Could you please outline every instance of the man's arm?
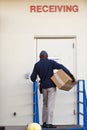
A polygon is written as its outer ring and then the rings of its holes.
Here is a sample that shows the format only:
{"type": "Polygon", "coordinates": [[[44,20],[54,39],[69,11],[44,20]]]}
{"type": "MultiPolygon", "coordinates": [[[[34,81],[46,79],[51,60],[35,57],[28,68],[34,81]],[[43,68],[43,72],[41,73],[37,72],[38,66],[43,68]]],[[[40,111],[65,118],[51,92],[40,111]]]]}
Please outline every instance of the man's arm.
{"type": "Polygon", "coordinates": [[[65,66],[61,65],[61,69],[62,68],[64,72],[68,74],[72,80],[73,83],[75,80],[74,76],[73,75],[65,66]]]}
{"type": "Polygon", "coordinates": [[[37,76],[37,74],[36,65],[35,65],[32,73],[30,77],[33,83],[34,81],[35,83],[37,76]]]}
{"type": "Polygon", "coordinates": [[[58,63],[54,61],[53,66],[54,69],[63,69],[63,71],[69,75],[71,78],[73,83],[75,80],[75,79],[71,72],[63,65],[58,63]]]}

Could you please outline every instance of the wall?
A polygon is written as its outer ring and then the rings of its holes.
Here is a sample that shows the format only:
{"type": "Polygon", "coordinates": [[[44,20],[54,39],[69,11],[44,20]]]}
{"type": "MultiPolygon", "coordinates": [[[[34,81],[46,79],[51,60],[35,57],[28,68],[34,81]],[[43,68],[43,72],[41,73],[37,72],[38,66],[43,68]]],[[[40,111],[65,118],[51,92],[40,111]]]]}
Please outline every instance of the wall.
{"type": "Polygon", "coordinates": [[[32,107],[32,82],[29,80],[25,80],[24,76],[27,72],[31,73],[33,66],[36,60],[36,48],[34,36],[38,35],[41,36],[63,36],[75,35],[77,38],[77,69],[76,67],[77,75],[77,79],[85,79],[87,83],[87,57],[86,59],[87,38],[86,34],[87,34],[87,1],[85,0],[72,0],[74,1],[66,0],[56,0],[52,1],[48,0],[48,1],[45,0],[44,2],[40,0],[37,1],[33,0],[0,0],[0,125],[26,125],[29,121],[29,123],[32,122],[32,114],[33,116],[32,107]],[[62,4],[66,5],[67,4],[77,4],[79,7],[79,12],[64,12],[56,13],[58,12],[53,13],[47,12],[49,13],[30,13],[29,9],[30,8],[28,7],[33,4],[49,5],[51,4],[55,5],[62,4]],[[16,112],[17,116],[13,117],[13,113],[16,112]]]}

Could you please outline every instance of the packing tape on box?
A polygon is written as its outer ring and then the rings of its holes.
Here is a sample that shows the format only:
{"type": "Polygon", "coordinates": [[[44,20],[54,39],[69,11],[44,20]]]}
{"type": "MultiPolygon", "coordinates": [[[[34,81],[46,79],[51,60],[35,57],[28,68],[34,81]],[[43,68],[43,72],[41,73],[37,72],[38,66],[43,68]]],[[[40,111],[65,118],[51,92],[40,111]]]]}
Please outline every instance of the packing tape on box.
{"type": "Polygon", "coordinates": [[[63,86],[65,83],[64,82],[57,73],[55,73],[55,77],[58,82],[63,86]]]}
{"type": "Polygon", "coordinates": [[[73,86],[70,84],[66,84],[63,86],[71,88],[73,86]]]}

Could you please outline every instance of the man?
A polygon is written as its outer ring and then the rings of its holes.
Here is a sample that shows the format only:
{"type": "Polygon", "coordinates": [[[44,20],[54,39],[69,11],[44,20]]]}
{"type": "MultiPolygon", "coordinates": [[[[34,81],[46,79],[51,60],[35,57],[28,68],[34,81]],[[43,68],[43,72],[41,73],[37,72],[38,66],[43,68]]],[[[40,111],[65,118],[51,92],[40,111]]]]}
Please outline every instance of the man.
{"type": "Polygon", "coordinates": [[[73,76],[67,68],[61,64],[58,63],[52,60],[48,59],[48,54],[47,52],[43,50],[44,51],[41,51],[39,56],[40,58],[40,59],[34,66],[34,67],[33,71],[31,75],[31,79],[34,83],[37,78],[38,75],[40,79],[40,87],[42,88],[43,98],[43,106],[42,117],[43,127],[50,128],[54,128],[56,127],[52,124],[53,120],[53,112],[55,103],[56,87],[54,83],[52,82],[51,78],[53,75],[53,70],[56,69],[62,69],[72,78],[72,82],[76,81],[75,80],[73,76]]]}

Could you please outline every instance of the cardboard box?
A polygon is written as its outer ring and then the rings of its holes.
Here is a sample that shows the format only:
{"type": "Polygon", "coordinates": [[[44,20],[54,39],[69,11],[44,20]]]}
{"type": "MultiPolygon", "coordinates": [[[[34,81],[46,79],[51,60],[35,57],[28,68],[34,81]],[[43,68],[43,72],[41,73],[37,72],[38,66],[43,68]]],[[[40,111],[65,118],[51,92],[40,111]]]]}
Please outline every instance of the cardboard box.
{"type": "Polygon", "coordinates": [[[55,73],[54,74],[51,78],[52,80],[59,89],[63,90],[68,91],[74,87],[77,83],[77,81],[76,81],[72,83],[72,79],[61,69],[59,70],[55,73]]]}

